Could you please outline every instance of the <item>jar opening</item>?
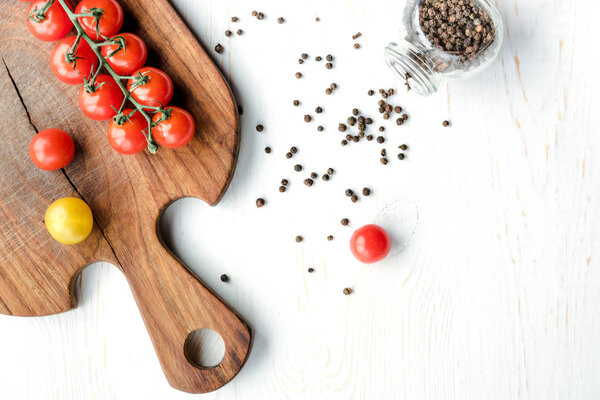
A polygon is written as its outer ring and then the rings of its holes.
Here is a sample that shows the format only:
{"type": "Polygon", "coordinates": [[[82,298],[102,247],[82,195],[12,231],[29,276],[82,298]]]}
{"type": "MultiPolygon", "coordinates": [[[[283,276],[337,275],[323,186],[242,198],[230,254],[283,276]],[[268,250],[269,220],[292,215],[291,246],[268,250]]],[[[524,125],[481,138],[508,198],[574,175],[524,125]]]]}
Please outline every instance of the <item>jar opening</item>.
{"type": "Polygon", "coordinates": [[[427,59],[417,47],[405,42],[403,47],[395,43],[390,43],[385,50],[385,60],[388,65],[401,79],[406,81],[412,90],[422,95],[431,95],[437,91],[437,82],[434,73],[434,67],[429,59],[427,59]]]}

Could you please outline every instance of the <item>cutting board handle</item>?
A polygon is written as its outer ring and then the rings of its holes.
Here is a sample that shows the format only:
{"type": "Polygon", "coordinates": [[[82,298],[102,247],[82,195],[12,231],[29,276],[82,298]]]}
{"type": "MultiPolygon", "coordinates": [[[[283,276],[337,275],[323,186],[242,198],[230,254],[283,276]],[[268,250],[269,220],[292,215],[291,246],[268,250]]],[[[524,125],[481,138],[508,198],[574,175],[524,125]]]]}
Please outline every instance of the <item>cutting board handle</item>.
{"type": "Polygon", "coordinates": [[[177,389],[191,393],[206,393],[220,388],[232,379],[241,370],[249,355],[252,343],[252,331],[249,325],[192,274],[166,250],[155,232],[144,245],[153,249],[140,256],[141,249],[135,249],[125,261],[120,256],[121,267],[130,285],[163,370],[169,383],[177,389]],[[220,364],[210,368],[205,368],[194,365],[185,354],[184,347],[187,337],[198,329],[211,329],[220,335],[225,344],[225,354],[220,364]]]}

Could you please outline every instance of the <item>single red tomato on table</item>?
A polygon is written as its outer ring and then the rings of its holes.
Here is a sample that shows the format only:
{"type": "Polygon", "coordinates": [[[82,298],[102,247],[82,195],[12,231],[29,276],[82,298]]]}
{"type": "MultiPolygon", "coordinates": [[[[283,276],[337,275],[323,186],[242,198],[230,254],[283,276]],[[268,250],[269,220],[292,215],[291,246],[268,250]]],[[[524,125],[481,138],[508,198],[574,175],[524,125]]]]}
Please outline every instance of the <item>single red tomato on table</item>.
{"type": "MultiPolygon", "coordinates": [[[[192,115],[185,110],[178,107],[168,107],[166,110],[168,118],[158,123],[152,131],[154,140],[160,145],[169,148],[180,148],[188,144],[192,139],[195,133],[195,121],[192,115]]],[[[153,115],[153,122],[158,122],[162,115],[161,111],[153,115]]]]}
{"type": "Polygon", "coordinates": [[[57,78],[64,83],[73,85],[83,83],[84,77],[89,76],[92,66],[98,66],[98,60],[94,52],[85,40],[81,40],[72,56],[71,62],[68,62],[65,56],[71,49],[76,39],[76,36],[69,36],[57,43],[50,55],[50,66],[52,71],[57,78]]]}
{"type": "Polygon", "coordinates": [[[138,70],[133,74],[137,78],[129,79],[127,88],[132,97],[142,105],[156,107],[168,105],[172,98],[174,93],[174,86],[172,80],[165,72],[153,67],[145,67],[138,70]],[[142,78],[138,77],[140,73],[142,78]]]}
{"type": "Polygon", "coordinates": [[[79,14],[91,11],[101,11],[101,14],[98,18],[94,16],[79,17],[78,20],[87,35],[93,40],[101,40],[102,36],[107,37],[113,36],[119,32],[123,24],[124,17],[122,8],[116,0],[83,0],[76,6],[76,13],[79,14]]]}
{"type": "Polygon", "coordinates": [[[100,74],[96,79],[93,92],[89,92],[85,85],[81,88],[79,96],[79,104],[82,111],[88,118],[95,120],[107,120],[117,115],[115,110],[119,110],[124,100],[124,94],[112,77],[108,75],[100,74]]]}
{"type": "MultiPolygon", "coordinates": [[[[132,155],[143,151],[147,146],[147,140],[142,131],[148,128],[147,120],[139,112],[135,112],[124,124],[119,125],[114,119],[110,121],[108,129],[108,140],[113,149],[121,154],[132,155]]],[[[124,115],[128,115],[134,110],[128,109],[122,111],[124,115]]]]}
{"type": "Polygon", "coordinates": [[[55,1],[45,12],[45,16],[40,16],[41,20],[37,20],[35,15],[36,11],[42,10],[46,4],[46,0],[39,0],[34,2],[29,6],[27,24],[29,30],[37,39],[44,41],[56,41],[62,39],[72,30],[73,26],[71,21],[59,2],[55,1]]]}
{"type": "Polygon", "coordinates": [[[361,262],[367,264],[372,264],[382,260],[388,255],[391,247],[391,241],[389,236],[385,230],[377,225],[371,224],[362,227],[355,231],[351,238],[350,245],[352,254],[361,262]]]}
{"type": "Polygon", "coordinates": [[[41,131],[32,138],[29,148],[29,154],[32,161],[39,168],[48,171],[56,170],[66,167],[73,159],[75,151],[74,143],[70,135],[66,132],[60,129],[51,128],[41,131]]]}
{"type": "Polygon", "coordinates": [[[115,72],[120,75],[133,75],[133,73],[145,65],[147,58],[147,48],[143,40],[137,35],[130,33],[121,33],[109,39],[117,40],[124,43],[124,47],[120,48],[118,44],[102,46],[101,53],[115,72]]]}

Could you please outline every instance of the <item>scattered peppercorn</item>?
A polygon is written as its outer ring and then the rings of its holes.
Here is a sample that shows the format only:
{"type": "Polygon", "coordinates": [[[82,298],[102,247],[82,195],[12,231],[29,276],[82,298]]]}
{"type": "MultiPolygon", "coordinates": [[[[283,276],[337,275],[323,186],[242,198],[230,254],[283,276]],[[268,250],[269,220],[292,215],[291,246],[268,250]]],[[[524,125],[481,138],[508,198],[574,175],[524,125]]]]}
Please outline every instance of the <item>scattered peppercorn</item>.
{"type": "Polygon", "coordinates": [[[350,189],[346,189],[345,191],[345,195],[348,197],[350,197],[355,193],[350,189]]]}
{"type": "Polygon", "coordinates": [[[332,69],[333,68],[333,64],[329,62],[326,64],[326,68],[328,69],[332,69]]]}
{"type": "Polygon", "coordinates": [[[303,169],[302,165],[298,164],[297,163],[294,167],[294,170],[297,172],[301,172],[303,169]]]}
{"type": "Polygon", "coordinates": [[[447,127],[451,124],[450,123],[448,120],[444,120],[446,121],[443,121],[442,125],[445,127],[447,127]]]}
{"type": "Polygon", "coordinates": [[[309,58],[307,57],[309,57],[307,53],[302,53],[301,56],[301,58],[305,60],[309,58]]]}
{"type": "Polygon", "coordinates": [[[364,196],[370,196],[371,192],[371,190],[369,188],[365,187],[362,192],[364,196]]]}
{"type": "Polygon", "coordinates": [[[271,152],[271,148],[269,147],[265,147],[265,149],[264,149],[266,154],[270,154],[271,152]]]}
{"type": "Polygon", "coordinates": [[[390,115],[389,113],[384,113],[383,116],[384,119],[387,120],[389,119],[390,115]]]}
{"type": "Polygon", "coordinates": [[[318,114],[323,112],[323,111],[322,107],[318,106],[317,108],[316,106],[315,112],[318,114]]]}
{"type": "Polygon", "coordinates": [[[352,36],[352,39],[355,40],[363,35],[362,34],[361,32],[360,32],[358,32],[352,36]]]}
{"type": "Polygon", "coordinates": [[[220,279],[221,281],[227,283],[225,282],[229,282],[230,279],[229,279],[228,275],[224,274],[223,273],[220,277],[220,279]]]}
{"type": "Polygon", "coordinates": [[[277,21],[278,21],[279,24],[281,24],[285,23],[285,19],[283,17],[279,17],[277,21]]]}
{"type": "Polygon", "coordinates": [[[264,13],[260,12],[259,12],[257,16],[257,17],[259,20],[263,20],[265,17],[264,13]]]}
{"type": "Polygon", "coordinates": [[[254,11],[252,11],[251,15],[255,17],[256,17],[258,13],[255,9],[254,11]]]}
{"type": "Polygon", "coordinates": [[[405,144],[403,144],[398,147],[398,148],[404,151],[408,149],[408,146],[405,144]]]}
{"type": "Polygon", "coordinates": [[[381,158],[380,160],[381,164],[386,165],[388,164],[388,162],[387,158],[381,158]]]}
{"type": "Polygon", "coordinates": [[[291,159],[293,156],[294,155],[290,152],[288,152],[287,154],[286,152],[286,157],[287,159],[291,159]]]}
{"type": "Polygon", "coordinates": [[[280,186],[279,188],[279,192],[283,193],[287,191],[285,190],[287,190],[285,186],[280,186]]]}
{"type": "Polygon", "coordinates": [[[304,121],[307,122],[307,123],[312,121],[312,117],[311,116],[307,114],[307,115],[304,116],[304,121]]]}
{"type": "Polygon", "coordinates": [[[303,237],[299,235],[297,235],[295,239],[297,243],[301,243],[303,241],[303,237]]]}
{"type": "Polygon", "coordinates": [[[346,218],[342,218],[344,219],[341,219],[341,225],[344,226],[349,226],[350,222],[350,220],[346,218]]]}
{"type": "Polygon", "coordinates": [[[354,43],[353,47],[355,48],[353,49],[360,49],[361,45],[358,43],[354,43]]]}
{"type": "Polygon", "coordinates": [[[372,141],[373,139],[373,135],[367,135],[366,137],[367,141],[372,141]]]}
{"type": "Polygon", "coordinates": [[[316,56],[315,59],[315,61],[319,62],[322,61],[322,57],[320,56],[316,56]]]}
{"type": "Polygon", "coordinates": [[[265,200],[262,198],[258,198],[256,201],[256,207],[259,208],[263,207],[265,204],[265,200]]]}
{"type": "Polygon", "coordinates": [[[343,290],[343,294],[347,296],[353,293],[353,289],[351,288],[344,288],[343,290]]]}
{"type": "Polygon", "coordinates": [[[293,105],[297,107],[298,106],[300,105],[300,101],[298,100],[294,100],[293,103],[293,105]]]}
{"type": "Polygon", "coordinates": [[[404,114],[403,113],[402,118],[404,121],[408,120],[409,117],[408,114],[404,114]]]}
{"type": "Polygon", "coordinates": [[[237,32],[236,32],[238,36],[239,36],[243,35],[244,31],[242,29],[238,29],[237,32]]]}
{"type": "Polygon", "coordinates": [[[334,240],[334,236],[330,235],[328,237],[327,235],[327,239],[328,241],[332,241],[334,240]]]}
{"type": "Polygon", "coordinates": [[[385,138],[382,136],[378,136],[376,140],[377,140],[377,142],[381,144],[385,142],[385,138]]]}
{"type": "Polygon", "coordinates": [[[258,132],[262,132],[264,129],[263,125],[260,124],[256,126],[256,131],[258,132]]]}
{"type": "Polygon", "coordinates": [[[354,195],[351,196],[351,200],[354,204],[355,203],[358,201],[358,196],[354,194],[354,195]]]}
{"type": "Polygon", "coordinates": [[[339,131],[341,132],[345,132],[347,130],[347,126],[345,124],[341,123],[339,123],[338,128],[339,131]]]}
{"type": "Polygon", "coordinates": [[[226,30],[225,32],[225,36],[227,37],[231,37],[233,33],[232,32],[231,30],[226,30]]]}
{"type": "Polygon", "coordinates": [[[341,142],[341,144],[342,146],[346,146],[348,144],[347,140],[343,139],[341,142]]]}
{"type": "Polygon", "coordinates": [[[367,92],[368,96],[373,96],[375,92],[372,90],[370,90],[367,92]]]}
{"type": "Polygon", "coordinates": [[[297,147],[293,146],[290,148],[290,152],[293,154],[296,154],[298,151],[297,147]]]}
{"type": "Polygon", "coordinates": [[[309,187],[313,185],[314,181],[310,178],[308,178],[304,180],[304,184],[309,187]]]}
{"type": "Polygon", "coordinates": [[[302,77],[302,73],[300,72],[296,72],[295,76],[296,78],[297,79],[303,78],[302,77]]]}
{"type": "Polygon", "coordinates": [[[314,268],[311,267],[307,269],[308,273],[313,273],[314,272],[314,268]]]}
{"type": "Polygon", "coordinates": [[[382,156],[386,156],[387,153],[385,148],[384,148],[382,149],[381,150],[380,155],[382,156]]]}
{"type": "Polygon", "coordinates": [[[384,132],[385,131],[385,127],[384,126],[380,126],[379,129],[380,132],[384,132]]]}
{"type": "Polygon", "coordinates": [[[325,92],[327,95],[331,95],[333,92],[334,91],[330,88],[326,88],[325,92]]]}
{"type": "Polygon", "coordinates": [[[330,180],[330,176],[328,174],[324,174],[323,176],[322,174],[322,180],[324,181],[328,181],[330,180]]]}
{"type": "Polygon", "coordinates": [[[235,16],[234,15],[231,19],[232,22],[238,22],[239,20],[239,18],[235,16]]]}
{"type": "Polygon", "coordinates": [[[317,129],[320,133],[321,132],[324,130],[324,127],[320,125],[317,127],[317,129]]]}
{"type": "Polygon", "coordinates": [[[399,160],[403,160],[405,159],[405,155],[403,153],[399,153],[397,157],[398,157],[399,160]]]}
{"type": "Polygon", "coordinates": [[[402,118],[398,118],[396,119],[396,123],[399,127],[400,126],[404,124],[404,119],[402,118]]]}
{"type": "Polygon", "coordinates": [[[221,44],[217,44],[215,47],[215,51],[220,54],[221,53],[223,52],[223,46],[221,44]]]}
{"type": "Polygon", "coordinates": [[[313,179],[317,179],[318,178],[318,174],[316,172],[312,172],[311,174],[311,178],[313,179]]]}
{"type": "Polygon", "coordinates": [[[400,114],[403,110],[401,106],[397,106],[395,107],[394,108],[394,112],[398,114],[400,114]]]}
{"type": "Polygon", "coordinates": [[[289,182],[288,181],[287,179],[282,179],[281,181],[281,185],[286,186],[287,186],[289,182]]]}

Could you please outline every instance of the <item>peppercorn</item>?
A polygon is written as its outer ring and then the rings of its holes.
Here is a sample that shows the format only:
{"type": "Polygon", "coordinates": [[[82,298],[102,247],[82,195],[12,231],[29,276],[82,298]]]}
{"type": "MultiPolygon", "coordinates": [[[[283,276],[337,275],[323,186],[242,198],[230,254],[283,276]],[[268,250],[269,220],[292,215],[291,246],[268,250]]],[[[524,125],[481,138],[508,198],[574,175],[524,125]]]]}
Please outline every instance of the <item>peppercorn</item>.
{"type": "Polygon", "coordinates": [[[448,120],[444,120],[446,121],[443,121],[442,125],[445,127],[447,127],[451,124],[450,123],[448,120]]]}
{"type": "Polygon", "coordinates": [[[364,196],[370,196],[371,192],[371,190],[369,188],[365,187],[362,192],[364,196]]]}
{"type": "Polygon", "coordinates": [[[221,53],[223,52],[223,46],[221,44],[217,44],[215,47],[215,51],[220,54],[221,53]]]}
{"type": "Polygon", "coordinates": [[[302,73],[300,72],[296,72],[295,76],[298,80],[299,79],[302,77],[302,73]]]}
{"type": "Polygon", "coordinates": [[[294,167],[294,170],[297,172],[301,172],[303,169],[302,165],[298,164],[297,163],[294,167]]]}
{"type": "Polygon", "coordinates": [[[293,146],[290,148],[290,152],[293,154],[296,154],[298,151],[297,147],[293,146]]]}
{"type": "Polygon", "coordinates": [[[279,24],[283,24],[285,21],[285,20],[283,17],[279,17],[277,21],[278,21],[279,24]]]}
{"type": "Polygon", "coordinates": [[[346,189],[345,191],[345,195],[348,197],[350,197],[355,193],[350,189],[346,189]]]}
{"type": "Polygon", "coordinates": [[[328,237],[327,235],[327,239],[328,241],[332,241],[334,240],[334,236],[330,235],[328,237]]]}
{"type": "Polygon", "coordinates": [[[238,29],[237,31],[237,35],[239,36],[243,35],[244,31],[242,29],[238,29]]]}
{"type": "Polygon", "coordinates": [[[388,162],[387,158],[381,158],[380,160],[381,164],[386,165],[388,164],[388,162]]]}
{"type": "Polygon", "coordinates": [[[403,160],[405,159],[405,155],[403,153],[399,153],[397,157],[398,157],[399,160],[403,160]]]}
{"type": "Polygon", "coordinates": [[[228,275],[224,274],[223,273],[220,277],[220,280],[225,283],[228,282],[229,282],[229,278],[228,275]]]}
{"type": "Polygon", "coordinates": [[[408,149],[408,146],[405,144],[403,144],[398,147],[398,148],[404,151],[408,149]]]}
{"type": "Polygon", "coordinates": [[[324,174],[322,177],[323,182],[324,181],[328,181],[330,180],[330,176],[328,174],[324,174]]]}
{"type": "Polygon", "coordinates": [[[311,267],[307,269],[308,273],[313,273],[314,272],[314,268],[311,267]]]}
{"type": "Polygon", "coordinates": [[[313,179],[317,179],[318,178],[318,174],[316,172],[312,172],[311,174],[311,178],[313,179]]]}
{"type": "Polygon", "coordinates": [[[307,122],[307,123],[312,121],[312,117],[309,115],[305,115],[304,117],[304,121],[307,122]]]}
{"type": "Polygon", "coordinates": [[[298,100],[294,100],[293,103],[293,105],[297,107],[298,106],[300,105],[300,101],[298,100]]]}
{"type": "Polygon", "coordinates": [[[230,30],[226,30],[225,32],[225,36],[227,37],[231,37],[232,35],[232,31],[230,30]]]}
{"type": "Polygon", "coordinates": [[[297,235],[295,239],[297,243],[301,243],[303,241],[303,237],[299,235],[297,235]]]}
{"type": "Polygon", "coordinates": [[[256,126],[256,131],[258,132],[262,132],[264,129],[263,125],[260,124],[256,126]]]}
{"type": "Polygon", "coordinates": [[[271,148],[269,147],[265,147],[265,149],[264,149],[266,154],[270,154],[271,152],[271,148]]]}
{"type": "Polygon", "coordinates": [[[351,288],[344,288],[343,290],[343,294],[347,296],[353,293],[353,289],[351,288]]]}
{"type": "Polygon", "coordinates": [[[313,185],[314,181],[312,179],[308,178],[304,180],[304,184],[309,187],[313,185]]]}
{"type": "Polygon", "coordinates": [[[322,107],[318,106],[319,107],[316,107],[315,111],[317,114],[322,113],[323,110],[322,107]]]}
{"type": "Polygon", "coordinates": [[[352,195],[351,197],[351,201],[354,203],[356,203],[358,200],[358,196],[356,195],[352,195]]]}
{"type": "Polygon", "coordinates": [[[287,190],[285,186],[280,186],[279,188],[279,192],[283,193],[287,190]]]}
{"type": "Polygon", "coordinates": [[[347,129],[346,125],[342,123],[339,123],[338,128],[339,131],[341,132],[345,132],[347,129]]]}
{"type": "Polygon", "coordinates": [[[330,88],[326,88],[325,92],[327,95],[331,95],[333,92],[334,91],[330,88]]]}
{"type": "Polygon", "coordinates": [[[321,132],[324,130],[324,127],[320,125],[317,127],[317,129],[320,133],[321,132]]]}
{"type": "Polygon", "coordinates": [[[341,219],[341,225],[344,226],[349,226],[350,222],[350,220],[346,218],[342,218],[344,219],[341,219]]]}
{"type": "Polygon", "coordinates": [[[329,63],[326,64],[326,68],[328,69],[332,69],[333,68],[333,64],[329,62],[329,63]]]}
{"type": "Polygon", "coordinates": [[[288,181],[287,179],[282,179],[281,181],[281,185],[286,186],[287,186],[289,182],[288,181]]]}
{"type": "Polygon", "coordinates": [[[385,142],[385,138],[382,136],[378,136],[376,140],[377,140],[377,142],[381,144],[385,142]]]}
{"type": "Polygon", "coordinates": [[[294,155],[290,152],[288,152],[287,154],[286,152],[286,157],[287,159],[291,159],[293,156],[294,155]]]}
{"type": "Polygon", "coordinates": [[[256,207],[259,208],[263,207],[265,204],[265,200],[262,198],[258,198],[256,201],[256,207]]]}
{"type": "Polygon", "coordinates": [[[372,90],[370,90],[367,92],[368,96],[373,96],[375,92],[372,90]]]}

